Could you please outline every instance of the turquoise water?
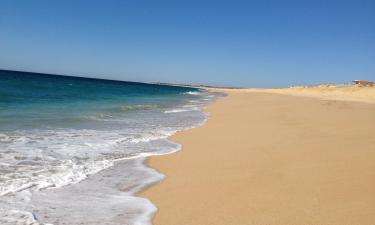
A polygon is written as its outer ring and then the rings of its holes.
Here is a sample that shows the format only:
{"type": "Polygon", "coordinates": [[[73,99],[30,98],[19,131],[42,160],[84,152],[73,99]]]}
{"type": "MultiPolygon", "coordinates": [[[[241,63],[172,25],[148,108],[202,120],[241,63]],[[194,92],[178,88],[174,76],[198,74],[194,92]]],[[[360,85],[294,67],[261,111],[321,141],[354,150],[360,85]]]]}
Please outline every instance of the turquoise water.
{"type": "Polygon", "coordinates": [[[92,79],[20,72],[0,71],[0,224],[124,224],[149,224],[155,208],[149,201],[133,196],[135,192],[146,186],[163,178],[161,174],[143,165],[144,157],[157,154],[164,154],[177,151],[181,146],[166,139],[175,132],[197,126],[206,120],[206,115],[199,110],[213,100],[216,95],[194,88],[92,79]],[[116,222],[102,215],[104,211],[107,215],[118,213],[128,215],[116,222]],[[82,192],[86,197],[78,204],[71,196],[82,198],[82,192]],[[104,202],[93,208],[92,204],[98,202],[98,197],[104,202]],[[70,210],[73,217],[67,217],[66,212],[70,210]],[[91,223],[86,220],[89,213],[91,223]],[[122,187],[128,187],[119,189],[119,179],[122,187]],[[91,212],[87,206],[91,206],[91,212]]]}
{"type": "Polygon", "coordinates": [[[78,123],[85,126],[96,117],[119,117],[124,116],[125,111],[148,109],[155,107],[166,108],[182,102],[187,97],[184,94],[190,91],[197,91],[197,89],[171,86],[126,82],[59,76],[4,71],[0,71],[0,114],[1,130],[26,129],[53,127],[68,127],[78,123]]]}

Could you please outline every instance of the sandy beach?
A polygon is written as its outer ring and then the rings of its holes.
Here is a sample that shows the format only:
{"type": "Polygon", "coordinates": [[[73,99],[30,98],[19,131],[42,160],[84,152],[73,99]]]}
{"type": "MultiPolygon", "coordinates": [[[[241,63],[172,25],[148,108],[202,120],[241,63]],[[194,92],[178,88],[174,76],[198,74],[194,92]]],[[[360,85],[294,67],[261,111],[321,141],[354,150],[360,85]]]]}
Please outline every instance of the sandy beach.
{"type": "MultiPolygon", "coordinates": [[[[362,102],[371,103],[375,103],[375,87],[362,87],[351,85],[346,86],[342,87],[334,85],[319,85],[317,86],[298,86],[289,88],[271,89],[247,89],[242,91],[251,92],[257,92],[282,94],[286,95],[310,97],[328,100],[347,101],[362,102]]],[[[223,91],[236,91],[226,89],[228,90],[223,91]]]]}
{"type": "Polygon", "coordinates": [[[170,139],[183,145],[182,150],[174,154],[153,157],[148,161],[149,165],[167,175],[165,180],[140,194],[152,200],[159,210],[154,219],[154,225],[228,225],[319,224],[356,225],[375,224],[375,105],[351,98],[340,97],[339,101],[334,97],[316,98],[323,95],[308,97],[302,95],[242,90],[221,90],[227,92],[228,96],[220,99],[206,109],[211,116],[204,126],[179,133],[170,139]]]}

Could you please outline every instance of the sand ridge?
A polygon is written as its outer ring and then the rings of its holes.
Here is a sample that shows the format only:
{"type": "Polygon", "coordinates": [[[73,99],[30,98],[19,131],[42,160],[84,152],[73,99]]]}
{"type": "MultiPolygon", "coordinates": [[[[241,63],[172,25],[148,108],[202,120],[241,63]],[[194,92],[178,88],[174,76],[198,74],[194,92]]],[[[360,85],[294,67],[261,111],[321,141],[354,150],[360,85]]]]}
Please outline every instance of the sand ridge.
{"type": "Polygon", "coordinates": [[[355,85],[316,85],[314,86],[297,86],[286,88],[277,88],[269,89],[255,88],[239,89],[217,88],[209,88],[212,90],[227,92],[245,92],[268,93],[282,94],[289,95],[298,96],[311,97],[329,100],[348,101],[352,101],[370,103],[375,103],[375,87],[362,87],[355,85]]]}

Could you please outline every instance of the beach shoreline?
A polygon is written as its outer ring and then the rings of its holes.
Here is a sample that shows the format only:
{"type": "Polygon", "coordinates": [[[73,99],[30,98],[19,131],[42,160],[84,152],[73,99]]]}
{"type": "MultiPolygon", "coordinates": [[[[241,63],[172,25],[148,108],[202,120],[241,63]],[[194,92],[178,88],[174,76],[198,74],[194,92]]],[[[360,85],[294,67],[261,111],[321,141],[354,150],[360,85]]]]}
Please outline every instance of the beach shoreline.
{"type": "Polygon", "coordinates": [[[151,224],[151,215],[156,209],[148,199],[134,197],[135,193],[144,187],[163,178],[163,175],[156,172],[142,163],[145,157],[156,154],[164,154],[177,151],[181,145],[168,141],[168,137],[178,131],[197,126],[206,121],[206,115],[198,110],[215,100],[215,95],[195,88],[84,78],[0,70],[0,95],[5,96],[0,103],[3,107],[1,111],[0,142],[0,225],[29,224],[151,224]]]}
{"type": "Polygon", "coordinates": [[[210,115],[208,120],[203,126],[179,132],[168,139],[182,145],[182,150],[173,154],[149,157],[146,164],[166,175],[166,179],[147,188],[138,194],[151,200],[158,209],[154,219],[155,225],[182,224],[372,224],[375,218],[375,196],[372,191],[375,187],[375,162],[374,139],[375,128],[370,124],[375,124],[375,104],[369,104],[362,101],[339,101],[335,98],[304,96],[240,89],[213,89],[225,92],[228,96],[220,99],[208,106],[206,110],[210,115]]]}

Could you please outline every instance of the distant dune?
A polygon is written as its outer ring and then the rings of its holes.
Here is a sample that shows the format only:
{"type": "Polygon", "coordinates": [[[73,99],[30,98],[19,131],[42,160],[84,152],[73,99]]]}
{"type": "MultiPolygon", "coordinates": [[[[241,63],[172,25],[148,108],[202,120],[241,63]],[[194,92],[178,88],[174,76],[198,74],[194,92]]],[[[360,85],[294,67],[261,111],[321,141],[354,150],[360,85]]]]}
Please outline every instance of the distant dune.
{"type": "Polygon", "coordinates": [[[325,85],[309,86],[295,86],[287,88],[275,89],[257,89],[253,88],[245,89],[222,89],[220,88],[215,90],[235,91],[239,91],[272,93],[283,94],[298,96],[313,97],[317,98],[333,100],[350,101],[357,101],[362,102],[375,103],[375,87],[362,87],[355,85],[343,85],[335,84],[337,85],[329,84],[323,84],[325,85]]]}

